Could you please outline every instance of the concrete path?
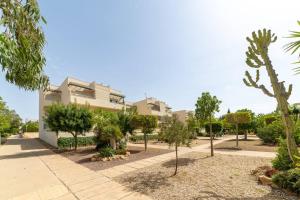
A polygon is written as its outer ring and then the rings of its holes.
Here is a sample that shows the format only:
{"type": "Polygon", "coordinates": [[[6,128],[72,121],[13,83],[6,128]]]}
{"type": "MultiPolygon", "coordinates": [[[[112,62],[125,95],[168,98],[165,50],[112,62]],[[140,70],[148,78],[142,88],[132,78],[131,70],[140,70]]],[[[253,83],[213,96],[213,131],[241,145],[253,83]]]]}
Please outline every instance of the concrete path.
{"type": "MultiPolygon", "coordinates": [[[[95,172],[53,152],[45,147],[35,139],[28,139],[10,138],[7,143],[0,148],[0,189],[0,200],[15,199],[29,199],[38,200],[42,199],[63,200],[88,199],[92,200],[96,199],[113,200],[121,199],[126,200],[150,200],[151,198],[136,192],[131,191],[125,187],[111,179],[117,176],[161,162],[174,159],[174,152],[169,153],[117,166],[107,169],[95,172]]],[[[261,157],[274,157],[276,153],[268,152],[240,151],[217,151],[216,149],[215,153],[235,155],[239,155],[261,157]]],[[[185,154],[191,152],[209,152],[210,143],[191,148],[181,147],[179,150],[179,155],[185,154]]],[[[216,144],[233,139],[235,136],[228,136],[213,142],[216,144]]],[[[165,146],[160,147],[165,149],[165,146]]]]}
{"type": "Polygon", "coordinates": [[[130,191],[125,187],[113,181],[109,178],[101,173],[94,172],[59,155],[46,148],[35,139],[28,139],[10,138],[6,144],[0,147],[0,189],[0,200],[14,199],[27,200],[42,200],[47,199],[56,200],[97,199],[114,200],[119,199],[128,200],[130,199],[143,200],[151,199],[139,193],[130,191]]]}

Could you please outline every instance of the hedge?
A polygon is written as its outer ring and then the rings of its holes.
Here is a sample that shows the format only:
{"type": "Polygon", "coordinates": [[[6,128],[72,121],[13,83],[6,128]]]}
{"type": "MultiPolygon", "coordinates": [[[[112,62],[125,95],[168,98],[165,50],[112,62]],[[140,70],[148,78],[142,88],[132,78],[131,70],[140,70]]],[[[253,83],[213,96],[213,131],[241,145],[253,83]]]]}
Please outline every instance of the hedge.
{"type": "MultiPolygon", "coordinates": [[[[129,139],[131,142],[136,142],[145,140],[144,139],[144,135],[132,135],[134,136],[130,136],[129,139]]],[[[148,134],[147,136],[148,140],[158,140],[158,135],[156,134],[148,134]]]]}
{"type": "MultiPolygon", "coordinates": [[[[57,142],[58,148],[63,149],[72,148],[74,145],[75,144],[74,137],[60,137],[57,142]]],[[[87,146],[96,145],[96,137],[94,136],[90,136],[86,137],[78,137],[78,147],[83,146],[87,146]]]]}

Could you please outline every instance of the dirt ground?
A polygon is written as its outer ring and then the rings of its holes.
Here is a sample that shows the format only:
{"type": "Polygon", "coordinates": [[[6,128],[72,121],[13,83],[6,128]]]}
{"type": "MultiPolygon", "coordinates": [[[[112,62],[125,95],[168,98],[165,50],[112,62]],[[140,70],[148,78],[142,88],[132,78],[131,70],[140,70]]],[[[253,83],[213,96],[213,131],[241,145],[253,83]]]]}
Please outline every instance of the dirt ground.
{"type": "MultiPolygon", "coordinates": [[[[208,137],[200,137],[196,139],[194,139],[192,140],[190,145],[192,146],[190,147],[194,147],[199,145],[206,144],[210,143],[210,138],[208,137]]],[[[149,141],[148,143],[152,145],[155,145],[168,146],[168,144],[164,142],[156,141],[149,141]]],[[[217,138],[213,141],[217,141],[219,139],[217,138]]],[[[139,143],[142,144],[144,143],[139,143]]]]}
{"type": "Polygon", "coordinates": [[[65,157],[90,169],[96,171],[101,170],[131,162],[151,157],[167,153],[172,152],[172,150],[158,149],[152,148],[148,148],[147,152],[144,151],[144,148],[138,147],[131,147],[129,146],[128,148],[131,154],[130,155],[127,160],[118,159],[120,160],[104,161],[95,161],[93,162],[90,160],[92,156],[96,154],[98,152],[96,152],[94,147],[77,149],[77,152],[71,151],[60,151],[56,150],[56,152],[65,157]]]}
{"type": "MultiPolygon", "coordinates": [[[[277,145],[267,145],[263,144],[261,140],[255,139],[251,139],[251,138],[247,140],[241,139],[239,141],[239,149],[243,150],[252,151],[272,152],[276,152],[277,145]]],[[[214,149],[223,150],[221,149],[230,150],[237,150],[236,145],[236,140],[228,140],[230,141],[225,141],[221,143],[214,146],[216,148],[214,149]]]]}
{"type": "Polygon", "coordinates": [[[174,172],[174,160],[161,163],[116,177],[116,181],[125,185],[132,190],[140,192],[150,196],[154,199],[161,200],[245,200],[295,200],[299,198],[291,196],[278,190],[271,189],[271,187],[258,184],[256,178],[251,174],[251,170],[255,169],[259,166],[270,165],[270,159],[241,156],[223,155],[218,154],[213,157],[208,156],[208,154],[193,152],[180,157],[179,162],[178,175],[172,176],[174,172]]]}

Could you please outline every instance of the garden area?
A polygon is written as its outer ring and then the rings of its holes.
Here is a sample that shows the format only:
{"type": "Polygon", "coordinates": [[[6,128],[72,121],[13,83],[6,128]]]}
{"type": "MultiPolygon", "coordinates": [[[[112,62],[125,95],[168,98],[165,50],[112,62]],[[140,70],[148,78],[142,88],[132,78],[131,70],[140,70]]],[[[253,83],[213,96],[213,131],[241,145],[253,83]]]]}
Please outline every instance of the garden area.
{"type": "Polygon", "coordinates": [[[277,189],[273,189],[268,186],[258,184],[257,178],[249,173],[254,169],[260,166],[269,165],[271,160],[264,158],[258,158],[241,156],[219,155],[212,157],[208,154],[194,152],[184,155],[179,159],[180,171],[176,176],[172,176],[174,169],[175,160],[161,163],[116,177],[114,180],[125,185],[134,191],[137,191],[150,196],[154,199],[168,200],[169,199],[179,200],[183,199],[187,200],[198,199],[248,199],[271,200],[295,200],[299,198],[294,195],[289,195],[277,189]]]}

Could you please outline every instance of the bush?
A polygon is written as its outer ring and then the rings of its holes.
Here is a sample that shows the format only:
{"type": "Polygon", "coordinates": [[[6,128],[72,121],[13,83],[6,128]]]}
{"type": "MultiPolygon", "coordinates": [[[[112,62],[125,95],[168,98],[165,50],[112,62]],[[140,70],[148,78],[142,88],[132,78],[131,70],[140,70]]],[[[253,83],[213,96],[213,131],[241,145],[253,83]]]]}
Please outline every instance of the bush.
{"type": "Polygon", "coordinates": [[[125,149],[118,149],[114,152],[118,155],[126,155],[127,150],[125,149]]]}
{"type": "MultiPolygon", "coordinates": [[[[212,130],[213,134],[217,135],[221,132],[223,128],[223,124],[219,122],[212,122],[212,130]]],[[[206,136],[210,136],[210,123],[205,123],[205,130],[207,134],[206,135],[206,136]]]]}
{"type": "Polygon", "coordinates": [[[105,157],[111,157],[115,155],[116,153],[116,152],[113,148],[109,147],[104,147],[106,148],[102,148],[98,151],[100,152],[98,153],[100,157],[104,158],[105,157]]]}
{"type": "Polygon", "coordinates": [[[287,189],[298,194],[300,194],[300,169],[296,168],[297,169],[291,169],[287,171],[283,171],[273,175],[272,180],[275,184],[284,189],[287,189]]]}
{"type": "Polygon", "coordinates": [[[278,139],[281,137],[283,138],[285,137],[284,128],[283,124],[282,124],[281,120],[277,120],[266,126],[262,128],[258,128],[257,135],[264,143],[269,144],[274,144],[278,143],[278,139]]]}
{"type": "MultiPolygon", "coordinates": [[[[134,143],[140,141],[144,141],[144,135],[132,135],[134,136],[130,136],[129,139],[130,141],[134,143]]],[[[149,134],[147,135],[148,139],[149,140],[158,140],[159,138],[158,134],[149,134]]]]}
{"type": "Polygon", "coordinates": [[[275,169],[280,170],[287,170],[292,168],[292,164],[293,164],[289,156],[286,142],[285,140],[281,138],[279,141],[279,148],[277,150],[277,155],[275,159],[273,161],[272,159],[272,164],[275,169]]]}
{"type": "MultiPolygon", "coordinates": [[[[74,137],[60,137],[62,138],[58,138],[57,142],[58,148],[63,149],[71,148],[74,147],[75,143],[74,137]]],[[[91,136],[89,137],[78,137],[78,146],[87,146],[96,145],[96,138],[95,136],[91,136]]]]}

